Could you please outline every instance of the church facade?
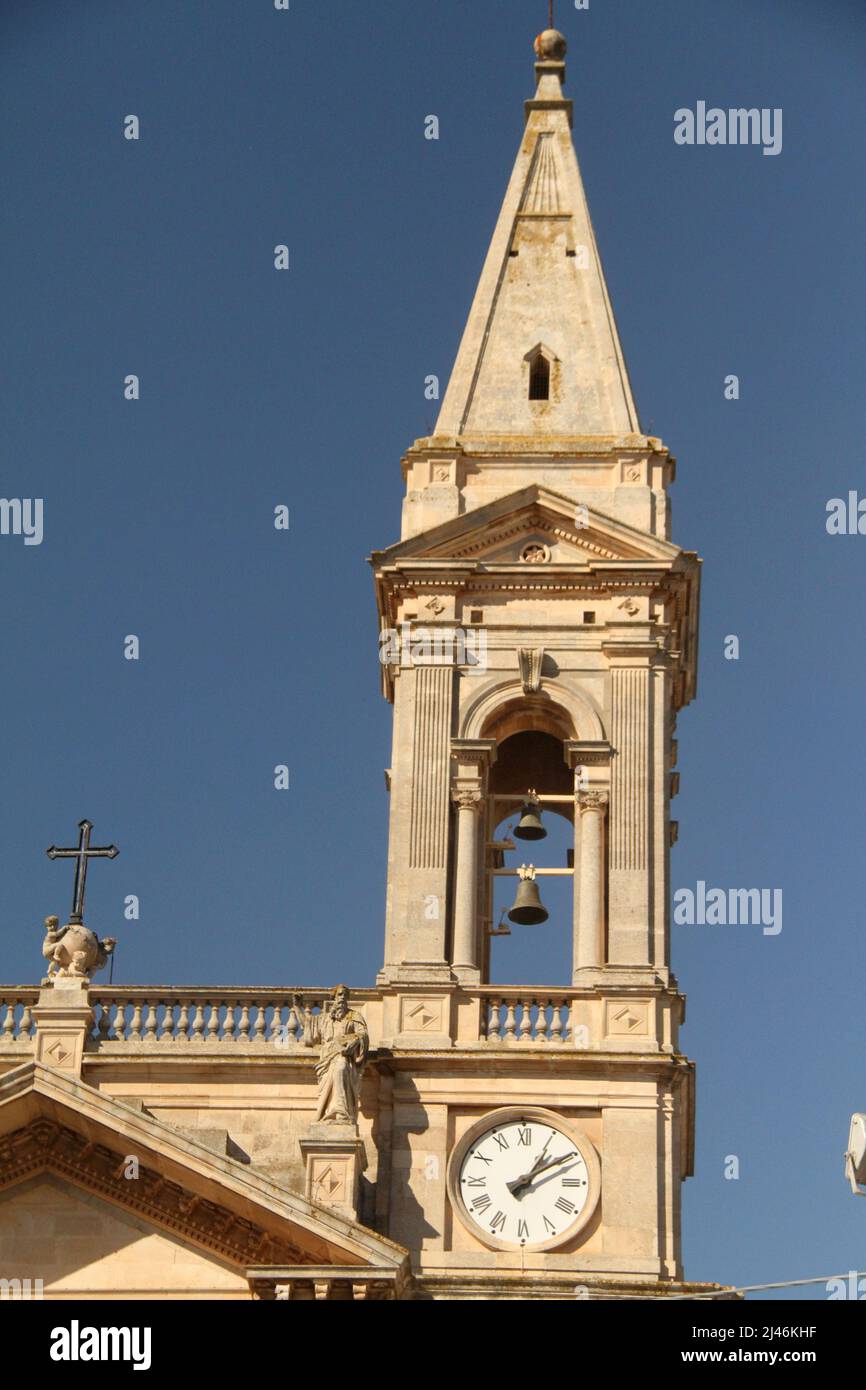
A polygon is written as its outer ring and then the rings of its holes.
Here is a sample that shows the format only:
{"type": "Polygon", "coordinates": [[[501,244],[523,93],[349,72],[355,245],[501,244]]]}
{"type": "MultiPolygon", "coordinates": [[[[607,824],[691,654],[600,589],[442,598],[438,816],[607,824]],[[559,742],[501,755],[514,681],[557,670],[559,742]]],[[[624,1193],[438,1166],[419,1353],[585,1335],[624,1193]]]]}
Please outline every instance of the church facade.
{"type": "Polygon", "coordinates": [[[371,556],[381,628],[381,682],[394,711],[384,961],[374,987],[328,990],[110,988],[98,982],[81,921],[49,927],[49,974],[40,987],[0,989],[0,1279],[56,1299],[615,1299],[707,1293],[716,1288],[683,1282],[679,1199],[694,1156],[694,1068],[678,1046],[685,1003],[670,968],[669,853],[675,837],[676,715],[695,693],[700,564],[672,541],[668,495],[676,463],[662,442],[641,432],[572,141],[563,36],[549,29],[536,40],[536,94],[433,436],[416,441],[402,461],[406,489],[401,540],[371,556]],[[545,920],[544,888],[564,880],[573,955],[570,976],[545,989],[490,984],[491,941],[511,928],[496,921],[497,889],[514,889],[517,930],[545,920]],[[557,817],[571,841],[563,864],[537,867],[524,861],[557,817]]]}

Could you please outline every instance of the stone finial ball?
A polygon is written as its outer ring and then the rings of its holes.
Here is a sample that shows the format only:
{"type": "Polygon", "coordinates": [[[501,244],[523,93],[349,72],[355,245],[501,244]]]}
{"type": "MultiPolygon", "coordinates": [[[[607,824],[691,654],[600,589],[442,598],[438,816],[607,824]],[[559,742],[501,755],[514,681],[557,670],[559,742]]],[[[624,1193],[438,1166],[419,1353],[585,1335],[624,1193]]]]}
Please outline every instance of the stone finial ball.
{"type": "Polygon", "coordinates": [[[567,43],[563,34],[555,29],[547,29],[537,36],[534,42],[536,56],[541,61],[547,60],[562,61],[565,57],[567,50],[567,43]]]}

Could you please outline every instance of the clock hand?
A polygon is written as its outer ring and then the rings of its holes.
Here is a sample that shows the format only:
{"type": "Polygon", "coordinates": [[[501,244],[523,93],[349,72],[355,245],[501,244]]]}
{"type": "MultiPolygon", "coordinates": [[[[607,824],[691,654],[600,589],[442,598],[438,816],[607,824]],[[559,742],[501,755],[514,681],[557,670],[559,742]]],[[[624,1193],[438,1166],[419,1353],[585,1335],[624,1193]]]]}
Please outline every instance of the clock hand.
{"type": "Polygon", "coordinates": [[[568,1160],[577,1157],[576,1151],[572,1151],[563,1155],[548,1161],[543,1167],[538,1170],[534,1176],[538,1176],[539,1174],[568,1160]]]}
{"type": "Polygon", "coordinates": [[[513,1196],[517,1196],[521,1188],[527,1186],[537,1172],[540,1171],[540,1166],[543,1162],[548,1147],[553,1136],[551,1133],[541,1153],[535,1161],[530,1170],[523,1174],[518,1178],[506,1184],[507,1188],[513,1196]]]}
{"type": "Polygon", "coordinates": [[[537,1172],[545,1157],[548,1146],[553,1136],[550,1135],[541,1153],[534,1162],[531,1168],[512,1184],[507,1185],[510,1187],[515,1187],[520,1185],[537,1172]]]}
{"type": "MultiPolygon", "coordinates": [[[[522,1188],[531,1186],[535,1179],[545,1172],[577,1156],[575,1151],[570,1152],[549,1160],[540,1167],[535,1167],[530,1174],[526,1175],[526,1179],[522,1182],[516,1185],[522,1188]]],[[[517,1195],[516,1189],[509,1184],[512,1195],[517,1195]]]]}

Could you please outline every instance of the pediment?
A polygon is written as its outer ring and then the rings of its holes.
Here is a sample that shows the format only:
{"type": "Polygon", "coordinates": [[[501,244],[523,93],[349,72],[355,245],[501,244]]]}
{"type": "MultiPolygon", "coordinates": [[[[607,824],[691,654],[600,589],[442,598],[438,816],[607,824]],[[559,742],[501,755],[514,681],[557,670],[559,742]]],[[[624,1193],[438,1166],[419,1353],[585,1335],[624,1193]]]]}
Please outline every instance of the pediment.
{"type": "Polygon", "coordinates": [[[401,1286],[408,1268],[408,1253],[390,1241],[239,1162],[219,1154],[162,1121],[110,1097],[66,1073],[31,1060],[0,1077],[0,1197],[21,1184],[49,1178],[107,1203],[159,1233],[203,1254],[262,1289],[280,1279],[327,1281],[328,1273],[368,1281],[374,1276],[393,1288],[401,1286]],[[135,1178],[129,1176],[129,1157],[136,1158],[135,1178]]]}
{"type": "Polygon", "coordinates": [[[36,1242],[40,1251],[38,1269],[45,1296],[72,1298],[116,1291],[121,1270],[124,1283],[141,1298],[181,1298],[194,1291],[198,1298],[248,1298],[249,1281],[234,1262],[139,1213],[120,1206],[91,1189],[47,1170],[0,1190],[0,1261],[8,1280],[33,1280],[34,1261],[28,1255],[36,1242]]]}
{"type": "Polygon", "coordinates": [[[672,544],[538,485],[532,485],[399,543],[372,557],[376,566],[401,565],[407,562],[433,561],[464,562],[486,566],[551,564],[584,566],[591,568],[631,563],[669,566],[682,552],[672,544]]]}

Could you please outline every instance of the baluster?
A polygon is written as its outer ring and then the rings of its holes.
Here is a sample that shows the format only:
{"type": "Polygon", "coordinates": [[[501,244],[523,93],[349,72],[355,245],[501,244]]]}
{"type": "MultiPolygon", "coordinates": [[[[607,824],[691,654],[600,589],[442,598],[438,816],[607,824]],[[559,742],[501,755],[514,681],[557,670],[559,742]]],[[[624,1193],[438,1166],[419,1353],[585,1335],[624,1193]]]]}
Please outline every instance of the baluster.
{"type": "Polygon", "coordinates": [[[159,1035],[159,1041],[171,1041],[173,1037],[174,1023],[174,1006],[172,1000],[163,1001],[164,1005],[164,1010],[162,1024],[162,1029],[159,1035]]]}
{"type": "Polygon", "coordinates": [[[563,1040],[563,1025],[561,1013],[562,1006],[560,1002],[553,1001],[552,1012],[550,1027],[550,1041],[554,1044],[561,1044],[563,1040]]]}
{"type": "Polygon", "coordinates": [[[31,1013],[31,1002],[25,1002],[23,1009],[19,1025],[18,1038],[30,1038],[33,1023],[31,1013]]]}
{"type": "Polygon", "coordinates": [[[244,1002],[241,1008],[241,1015],[238,1027],[238,1041],[242,1043],[248,1043],[250,1030],[250,1007],[248,1003],[244,1002]]]}
{"type": "Polygon", "coordinates": [[[527,998],[519,1001],[522,1009],[519,1037],[519,1041],[524,1042],[532,1042],[532,1020],[531,1016],[532,998],[527,998]]]}
{"type": "Polygon", "coordinates": [[[279,1003],[274,1003],[268,1036],[268,1040],[274,1045],[284,1044],[287,1040],[287,1035],[283,1027],[281,1013],[282,1015],[282,1005],[279,1003]]]}
{"type": "Polygon", "coordinates": [[[288,1019],[286,1025],[286,1039],[287,1043],[294,1043],[298,1041],[299,1023],[298,1013],[293,1003],[289,1009],[288,1019]]]}
{"type": "Polygon", "coordinates": [[[96,1031],[97,1039],[99,1042],[106,1041],[108,1037],[110,1022],[110,1014],[111,1002],[104,1000],[100,1002],[100,1014],[96,1031]]]}
{"type": "Polygon", "coordinates": [[[215,1042],[219,1041],[219,1026],[220,1028],[219,1015],[220,1001],[210,1001],[210,1010],[208,1022],[208,1030],[206,1036],[206,1042],[215,1042]]]}
{"type": "Polygon", "coordinates": [[[534,1001],[537,1007],[537,1011],[535,1020],[533,1041],[537,1044],[543,1044],[547,1042],[548,1038],[548,1032],[547,1009],[549,1001],[541,997],[534,1001]]]}
{"type": "Polygon", "coordinates": [[[133,1013],[130,1028],[129,1040],[137,1042],[142,1040],[141,1030],[142,1022],[142,1003],[136,1000],[133,1005],[133,1013]]]}
{"type": "Polygon", "coordinates": [[[15,1002],[11,1000],[8,1001],[0,1001],[0,1003],[7,1003],[7,1011],[4,1024],[3,1033],[3,1041],[12,1041],[15,1034],[15,1002]]]}
{"type": "Polygon", "coordinates": [[[497,996],[490,1001],[488,1024],[488,1042],[497,1043],[502,1040],[502,1023],[501,1008],[502,1002],[497,996]]]}
{"type": "Polygon", "coordinates": [[[196,1004],[192,1027],[192,1041],[197,1043],[203,1041],[204,1027],[204,1016],[203,1003],[199,1000],[196,1004]]]}
{"type": "Polygon", "coordinates": [[[223,1029],[223,1042],[230,1042],[235,1041],[235,1006],[227,1001],[223,1029]]]}
{"type": "Polygon", "coordinates": [[[189,1041],[189,1002],[184,999],[181,1003],[180,1013],[177,1025],[177,1041],[189,1041]]]}
{"type": "Polygon", "coordinates": [[[265,1023],[266,1005],[260,1001],[255,1004],[256,1010],[256,1017],[253,1037],[253,1041],[257,1043],[265,1041],[265,1023]]]}
{"type": "Polygon", "coordinates": [[[125,1021],[126,1005],[124,1001],[119,1000],[115,1002],[115,1011],[113,1023],[113,1029],[114,1039],[120,1041],[124,1040],[125,1036],[125,1021]]]}
{"type": "Polygon", "coordinates": [[[501,1031],[501,1036],[504,1041],[511,1041],[515,1039],[516,1031],[515,1004],[513,1000],[508,1000],[507,1003],[505,1019],[501,1031]]]}
{"type": "Polygon", "coordinates": [[[157,1010],[155,1001],[147,1001],[147,1015],[145,1023],[145,1027],[144,1042],[153,1042],[157,1041],[157,1010]]]}

